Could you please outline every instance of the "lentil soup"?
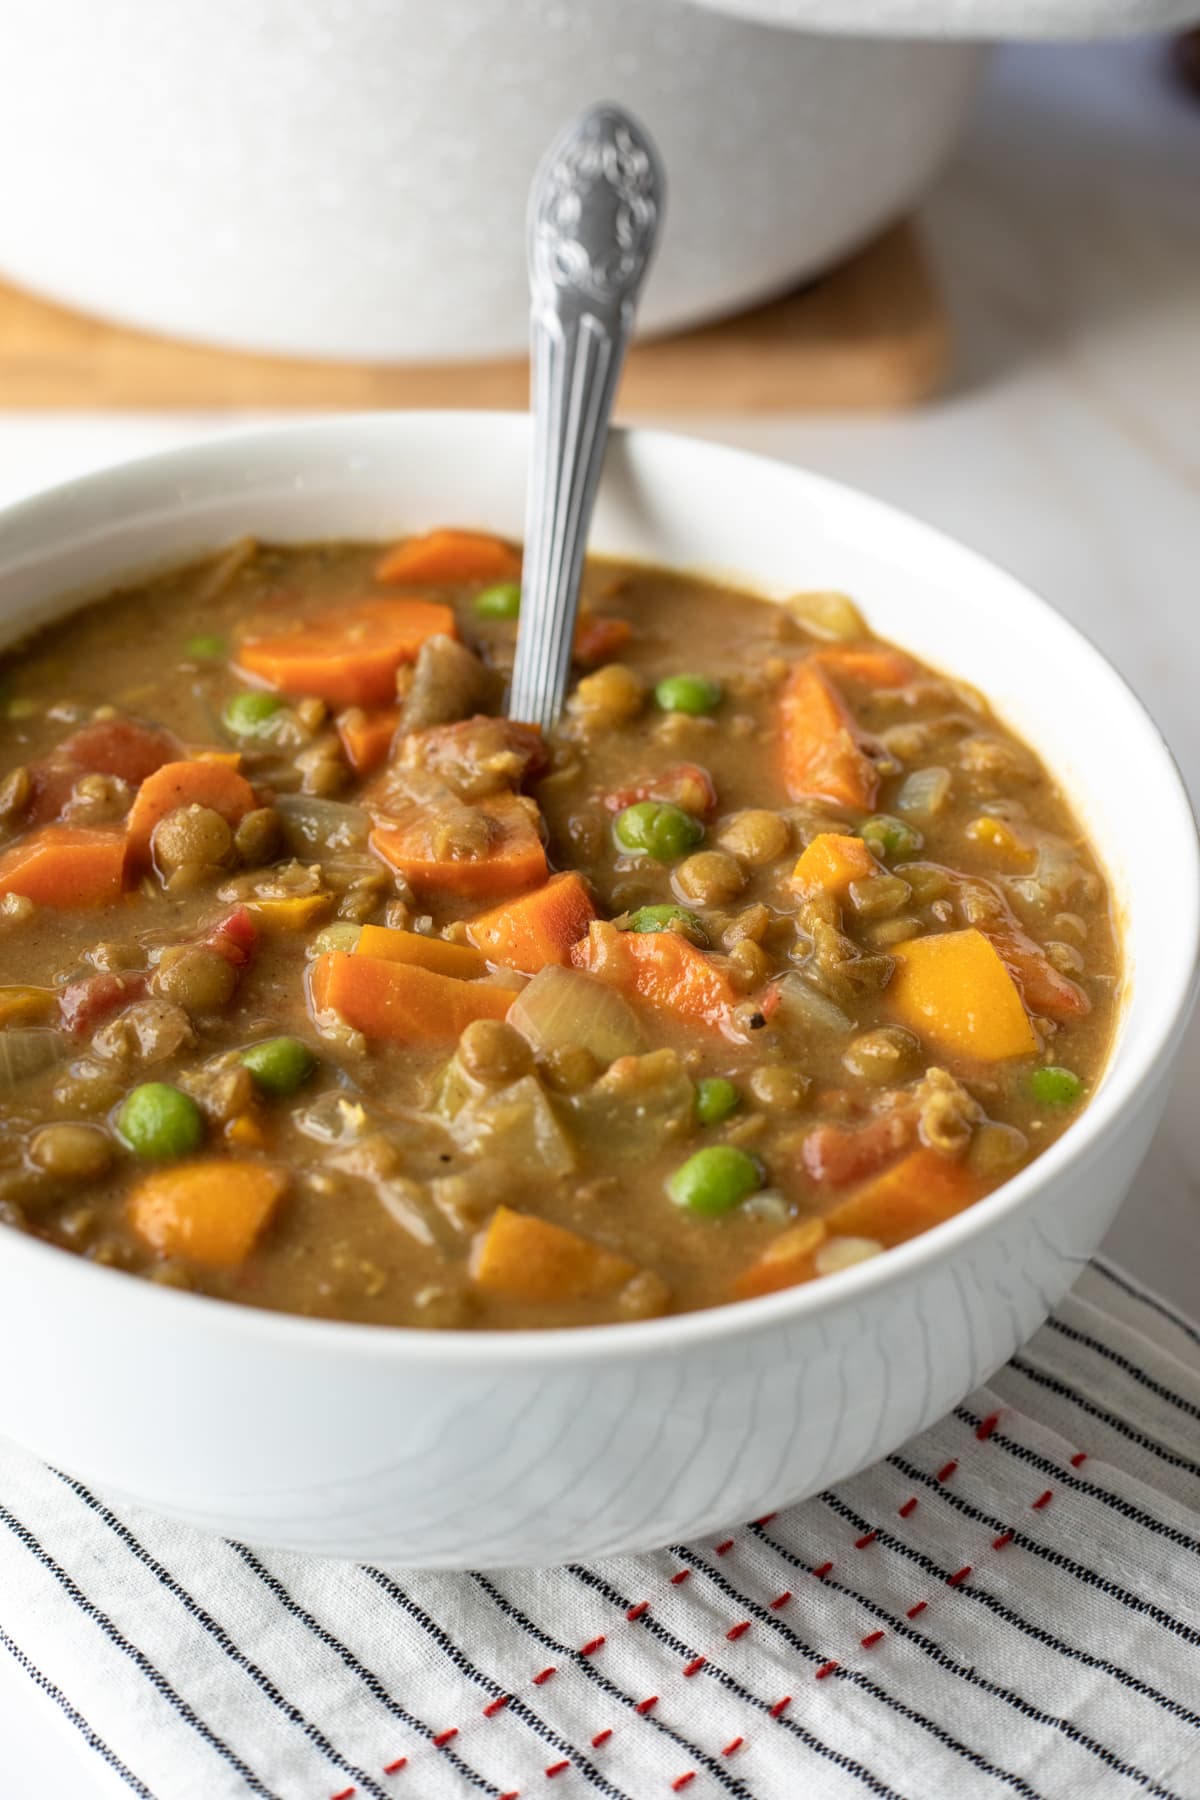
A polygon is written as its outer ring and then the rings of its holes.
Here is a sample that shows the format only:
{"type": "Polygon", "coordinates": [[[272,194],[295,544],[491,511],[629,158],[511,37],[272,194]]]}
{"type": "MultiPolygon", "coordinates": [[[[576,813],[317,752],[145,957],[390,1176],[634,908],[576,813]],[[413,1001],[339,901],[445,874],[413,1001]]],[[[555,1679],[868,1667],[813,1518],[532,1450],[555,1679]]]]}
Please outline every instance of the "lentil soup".
{"type": "Polygon", "coordinates": [[[991,1192],[1065,1130],[1102,1072],[1115,1017],[1121,965],[1104,878],[1051,774],[973,692],[874,636],[847,596],[803,593],[782,606],[677,574],[599,562],[588,567],[568,712],[549,739],[500,715],[519,613],[519,551],[485,534],[445,529],[392,546],[235,544],[214,558],[110,595],[7,653],[0,673],[0,1216],[10,1225],[140,1277],[295,1313],[404,1325],[507,1328],[610,1322],[710,1306],[826,1276],[918,1234],[991,1192]]]}

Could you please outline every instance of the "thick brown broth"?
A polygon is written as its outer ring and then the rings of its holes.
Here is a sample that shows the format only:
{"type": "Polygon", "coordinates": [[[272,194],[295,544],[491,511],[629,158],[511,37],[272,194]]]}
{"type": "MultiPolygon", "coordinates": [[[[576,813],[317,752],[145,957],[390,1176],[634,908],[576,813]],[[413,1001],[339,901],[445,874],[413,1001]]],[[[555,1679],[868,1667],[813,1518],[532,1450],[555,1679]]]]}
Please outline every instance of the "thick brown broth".
{"type": "Polygon", "coordinates": [[[588,662],[577,665],[569,712],[544,752],[504,726],[455,722],[499,711],[517,627],[476,607],[491,580],[383,581],[378,545],[244,546],[90,605],[4,658],[0,761],[0,1209],[7,1221],[94,1260],[163,1282],[286,1311],[391,1324],[499,1327],[607,1322],[714,1305],[834,1271],[898,1242],[992,1190],[1064,1131],[1101,1074],[1115,1018],[1121,963],[1104,880],[1052,774],[995,719],[979,696],[879,644],[840,597],[802,596],[784,607],[676,574],[595,562],[585,580],[588,662]],[[296,637],[351,603],[419,597],[451,607],[461,652],[440,632],[398,657],[399,728],[385,764],[362,776],[346,750],[365,724],[340,689],[343,651],[325,635],[307,662],[296,637]],[[537,1028],[499,1020],[530,974],[470,946],[474,919],[541,889],[539,830],[550,870],[579,872],[598,921],[556,919],[556,960],[585,974],[537,1028]],[[254,791],[243,817],[191,802],[163,810],[138,860],[139,810],[158,761],[195,763],[209,751],[254,791]],[[49,903],[27,865],[34,836],[83,828],[88,881],[119,839],[119,894],[86,908],[49,903]],[[122,1109],[147,1082],[176,1090],[168,1153],[122,1109]],[[309,1047],[317,1066],[252,1073],[243,1052],[283,1033],[309,1047]],[[293,686],[312,682],[256,721],[225,710],[286,666],[293,686]],[[661,858],[632,849],[630,806],[682,803],[656,822],[671,840],[661,858]],[[699,714],[662,706],[655,684],[685,674],[720,685],[699,714]],[[459,946],[456,974],[387,974],[434,944],[459,946]],[[228,1193],[181,1196],[177,1174],[217,1163],[228,1193]],[[720,1147],[722,1166],[666,1189],[694,1153],[720,1147]],[[797,879],[797,860],[818,837],[836,859],[797,879]],[[666,932],[636,929],[646,906],[681,908],[666,932]],[[249,676],[236,660],[245,636],[271,640],[249,676]],[[954,942],[936,969],[914,963],[932,939],[954,942]],[[458,1005],[489,1015],[462,1034],[449,1023],[458,1005]],[[528,1218],[565,1228],[576,1240],[527,1233],[528,1218]],[[867,805],[846,800],[846,781],[876,789],[867,805]],[[359,939],[362,926],[411,936],[359,939]]]}

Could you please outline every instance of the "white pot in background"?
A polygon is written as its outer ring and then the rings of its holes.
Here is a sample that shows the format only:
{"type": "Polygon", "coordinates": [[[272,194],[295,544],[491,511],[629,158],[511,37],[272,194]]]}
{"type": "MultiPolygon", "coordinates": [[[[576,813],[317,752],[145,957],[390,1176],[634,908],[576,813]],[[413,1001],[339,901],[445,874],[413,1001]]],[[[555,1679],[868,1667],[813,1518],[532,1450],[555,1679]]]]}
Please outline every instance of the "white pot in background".
{"type": "Polygon", "coordinates": [[[0,116],[0,273],[77,307],[167,333],[241,347],[349,358],[467,358],[523,351],[528,337],[523,215],[530,175],[549,138],[583,106],[609,97],[633,108],[661,144],[670,186],[664,245],[643,305],[642,329],[660,332],[738,309],[821,270],[906,207],[926,184],[955,140],[983,51],[969,44],[859,41],[770,29],[667,0],[175,0],[155,7],[138,0],[9,0],[0,39],[5,94],[0,116]]]}

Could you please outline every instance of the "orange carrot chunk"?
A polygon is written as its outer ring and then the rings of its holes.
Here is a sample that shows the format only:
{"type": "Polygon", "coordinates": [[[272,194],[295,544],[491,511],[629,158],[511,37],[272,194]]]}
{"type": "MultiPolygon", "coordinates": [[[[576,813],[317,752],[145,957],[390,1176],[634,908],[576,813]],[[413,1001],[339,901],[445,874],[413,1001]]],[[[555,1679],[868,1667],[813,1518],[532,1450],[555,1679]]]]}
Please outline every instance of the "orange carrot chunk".
{"type": "Polygon", "coordinates": [[[497,793],[473,809],[486,829],[482,854],[449,856],[439,852],[435,822],[423,808],[415,808],[407,815],[393,819],[381,817],[369,840],[372,850],[408,881],[417,895],[456,895],[464,898],[487,899],[520,892],[545,881],[547,873],[545,850],[527,803],[511,793],[497,793]]]}
{"type": "Polygon", "coordinates": [[[334,705],[383,708],[395,700],[395,674],[400,665],[414,660],[423,643],[434,635],[456,636],[455,616],[448,606],[422,599],[383,597],[349,603],[278,632],[251,632],[237,651],[237,665],[250,676],[286,694],[318,697],[334,705]]]}
{"type": "Polygon", "coordinates": [[[363,776],[372,773],[386,761],[400,717],[399,709],[393,708],[367,712],[360,708],[351,708],[337,715],[335,725],[350,767],[356,775],[363,776]]]}
{"type": "Polygon", "coordinates": [[[568,965],[572,947],[584,936],[597,915],[587,886],[577,872],[558,874],[541,888],[477,917],[466,925],[469,938],[490,962],[532,975],[549,964],[568,965]]]}
{"type": "Polygon", "coordinates": [[[315,1013],[334,1012],[348,1025],[370,1038],[408,1045],[439,1044],[455,1041],[467,1024],[482,1018],[503,1019],[514,997],[513,992],[484,981],[466,981],[415,965],[333,950],[316,957],[309,967],[310,1000],[315,1013]]]}
{"type": "Polygon", "coordinates": [[[892,689],[904,686],[919,674],[918,665],[903,651],[883,646],[823,650],[816,652],[813,658],[835,679],[850,681],[869,688],[892,689]]]}
{"type": "Polygon", "coordinates": [[[806,898],[822,892],[841,898],[846,893],[852,882],[879,873],[879,866],[867,845],[857,837],[835,833],[819,833],[807,846],[796,863],[792,877],[793,886],[806,898]]]}
{"type": "Polygon", "coordinates": [[[720,1029],[738,999],[722,969],[703,951],[674,930],[649,933],[621,932],[607,922],[597,921],[590,926],[588,936],[572,947],[571,963],[661,1009],[698,1024],[720,1029]]]}
{"type": "Polygon", "coordinates": [[[828,1235],[872,1238],[891,1248],[952,1217],[981,1196],[983,1185],[963,1162],[922,1146],[874,1177],[823,1217],[828,1235]]]}
{"type": "Polygon", "coordinates": [[[166,763],[143,781],[137,792],[127,823],[129,863],[135,869],[150,861],[152,833],[166,815],[181,807],[198,804],[216,811],[231,825],[235,825],[257,805],[252,787],[233,767],[207,759],[166,763]]]}
{"type": "Polygon", "coordinates": [[[479,1288],[513,1300],[537,1303],[601,1296],[626,1283],[637,1271],[635,1264],[566,1229],[501,1205],[484,1232],[475,1241],[470,1270],[479,1288]]]}
{"type": "Polygon", "coordinates": [[[112,903],[121,893],[127,843],[124,832],[51,824],[15,842],[0,857],[0,895],[14,894],[54,909],[89,908],[112,903]]]}
{"type": "Polygon", "coordinates": [[[402,541],[383,557],[375,569],[376,578],[383,582],[445,584],[519,579],[521,565],[519,553],[503,540],[490,534],[447,528],[442,528],[402,541]]]}
{"type": "Polygon", "coordinates": [[[362,927],[354,954],[422,967],[433,972],[468,980],[484,975],[487,967],[485,958],[477,949],[420,933],[368,924],[362,927]]]}
{"type": "Polygon", "coordinates": [[[821,797],[851,809],[869,810],[874,804],[878,783],[876,771],[864,749],[851,714],[816,661],[810,658],[795,665],[787,678],[780,701],[783,778],[791,800],[821,797]]]}
{"type": "Polygon", "coordinates": [[[891,948],[896,964],[885,994],[890,1014],[944,1054],[964,1056],[983,1061],[997,1061],[1036,1053],[1037,1040],[1017,986],[993,943],[976,928],[916,938],[891,948]]]}
{"type": "Polygon", "coordinates": [[[179,1256],[216,1268],[234,1268],[244,1261],[267,1226],[287,1187],[287,1178],[283,1171],[259,1162],[226,1158],[215,1158],[180,1163],[158,1169],[143,1177],[128,1197],[127,1214],[131,1227],[148,1246],[163,1256],[179,1256]]]}
{"type": "Polygon", "coordinates": [[[749,1298],[790,1287],[815,1276],[814,1254],[826,1237],[825,1225],[820,1219],[803,1219],[782,1232],[755,1261],[734,1280],[733,1291],[738,1298],[749,1298]]]}

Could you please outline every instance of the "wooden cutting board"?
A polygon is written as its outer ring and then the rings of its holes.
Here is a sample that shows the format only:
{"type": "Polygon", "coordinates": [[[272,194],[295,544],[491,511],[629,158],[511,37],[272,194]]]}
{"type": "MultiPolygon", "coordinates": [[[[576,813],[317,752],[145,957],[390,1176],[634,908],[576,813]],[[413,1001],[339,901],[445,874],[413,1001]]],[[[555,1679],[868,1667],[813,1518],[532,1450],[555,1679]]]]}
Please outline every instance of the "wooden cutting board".
{"type": "MultiPolygon", "coordinates": [[[[787,297],[719,324],[637,346],[629,357],[621,394],[622,409],[650,413],[761,413],[909,405],[927,396],[943,378],[948,360],[949,328],[914,226],[902,221],[826,277],[787,297]]],[[[313,361],[229,352],[160,338],[85,316],[0,283],[0,408],[128,409],[525,407],[529,391],[524,360],[470,364],[363,364],[313,361]]]]}

